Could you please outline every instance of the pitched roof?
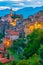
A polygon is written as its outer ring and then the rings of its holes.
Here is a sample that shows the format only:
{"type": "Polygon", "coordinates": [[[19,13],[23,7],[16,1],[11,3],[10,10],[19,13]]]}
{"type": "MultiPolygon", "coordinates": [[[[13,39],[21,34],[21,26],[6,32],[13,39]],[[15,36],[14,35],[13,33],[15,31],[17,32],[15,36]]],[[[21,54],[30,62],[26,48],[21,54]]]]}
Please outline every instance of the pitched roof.
{"type": "Polygon", "coordinates": [[[4,51],[4,47],[5,47],[3,43],[1,43],[0,46],[0,51],[4,51]]]}
{"type": "Polygon", "coordinates": [[[19,32],[17,31],[11,30],[7,30],[7,32],[11,35],[19,35],[19,32]]]}
{"type": "Polygon", "coordinates": [[[6,58],[2,58],[1,57],[0,62],[5,63],[11,62],[6,58]]]}
{"type": "Polygon", "coordinates": [[[0,51],[4,51],[4,48],[0,48],[0,51]]]}

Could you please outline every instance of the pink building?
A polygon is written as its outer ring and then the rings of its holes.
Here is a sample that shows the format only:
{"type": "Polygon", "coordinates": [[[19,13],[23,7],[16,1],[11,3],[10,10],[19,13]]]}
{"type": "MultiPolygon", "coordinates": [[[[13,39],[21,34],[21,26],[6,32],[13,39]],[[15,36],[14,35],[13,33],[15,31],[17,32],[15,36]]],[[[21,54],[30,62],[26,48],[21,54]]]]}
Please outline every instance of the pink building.
{"type": "Polygon", "coordinates": [[[11,40],[15,40],[19,38],[19,32],[17,31],[11,30],[7,30],[5,33],[5,37],[10,37],[11,40]]]}

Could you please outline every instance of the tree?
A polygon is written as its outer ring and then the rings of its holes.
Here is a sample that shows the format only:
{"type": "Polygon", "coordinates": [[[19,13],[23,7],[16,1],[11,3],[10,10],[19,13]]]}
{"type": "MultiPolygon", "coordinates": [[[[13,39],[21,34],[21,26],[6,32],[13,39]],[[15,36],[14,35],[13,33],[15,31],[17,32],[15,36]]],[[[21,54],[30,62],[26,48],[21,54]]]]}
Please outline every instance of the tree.
{"type": "Polygon", "coordinates": [[[43,30],[41,30],[40,42],[42,45],[43,43],[43,30]]]}
{"type": "Polygon", "coordinates": [[[18,62],[17,65],[29,65],[29,60],[22,60],[18,62]]]}
{"type": "Polygon", "coordinates": [[[24,38],[21,38],[15,41],[14,39],[12,47],[14,50],[19,50],[21,46],[21,48],[23,48],[27,45],[23,42],[25,41],[24,38]]]}
{"type": "Polygon", "coordinates": [[[40,48],[40,54],[39,52],[40,56],[40,64],[43,65],[43,47],[41,50],[40,48]]]}
{"type": "Polygon", "coordinates": [[[39,65],[39,63],[38,56],[36,55],[34,56],[33,57],[26,60],[21,60],[16,64],[19,65],[39,65]]]}
{"type": "Polygon", "coordinates": [[[0,65],[4,65],[4,64],[0,62],[0,65]]]}
{"type": "Polygon", "coordinates": [[[9,53],[7,53],[7,59],[11,58],[10,57],[9,53]]]}
{"type": "Polygon", "coordinates": [[[3,40],[4,34],[3,33],[0,33],[0,43],[2,43],[2,38],[3,40]]]}
{"type": "Polygon", "coordinates": [[[28,58],[34,54],[35,53],[36,53],[40,46],[40,41],[41,33],[39,29],[38,30],[34,30],[31,34],[27,36],[28,41],[27,45],[24,50],[24,53],[22,54],[24,54],[26,58],[28,58]]]}
{"type": "Polygon", "coordinates": [[[16,65],[18,63],[16,61],[12,61],[11,64],[12,65],[16,65]]]}

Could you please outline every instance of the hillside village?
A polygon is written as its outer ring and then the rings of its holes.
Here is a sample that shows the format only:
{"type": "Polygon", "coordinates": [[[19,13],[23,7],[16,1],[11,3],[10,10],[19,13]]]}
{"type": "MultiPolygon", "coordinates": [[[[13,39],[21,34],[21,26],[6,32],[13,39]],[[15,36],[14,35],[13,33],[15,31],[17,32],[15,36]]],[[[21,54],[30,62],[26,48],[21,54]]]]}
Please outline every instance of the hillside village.
{"type": "MultiPolygon", "coordinates": [[[[22,15],[14,14],[12,14],[12,9],[10,9],[10,14],[8,14],[2,17],[0,17],[0,34],[4,35],[2,36],[4,37],[0,39],[0,58],[4,58],[6,60],[8,61],[6,61],[0,60],[0,61],[4,63],[9,62],[9,60],[5,58],[5,53],[6,54],[9,54],[5,52],[8,51],[5,49],[12,45],[12,41],[15,40],[19,39],[20,38],[26,38],[27,35],[33,32],[33,30],[38,28],[43,29],[43,11],[41,11],[34,15],[29,16],[27,19],[24,19],[22,15]],[[1,41],[2,41],[2,42],[1,43],[1,41]],[[1,46],[2,46],[2,47],[1,48],[1,46]],[[3,57],[3,55],[4,55],[4,56],[3,57]]],[[[11,61],[11,58],[10,59],[11,61]]]]}

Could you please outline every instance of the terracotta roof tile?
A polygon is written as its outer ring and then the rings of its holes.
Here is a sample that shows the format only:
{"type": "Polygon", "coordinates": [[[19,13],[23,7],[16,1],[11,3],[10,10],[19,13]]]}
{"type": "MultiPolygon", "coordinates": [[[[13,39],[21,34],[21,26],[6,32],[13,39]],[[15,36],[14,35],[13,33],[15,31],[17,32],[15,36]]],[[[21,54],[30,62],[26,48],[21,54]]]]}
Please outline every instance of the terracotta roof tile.
{"type": "Polygon", "coordinates": [[[4,63],[8,63],[10,61],[6,58],[2,58],[1,57],[0,62],[4,63]]]}
{"type": "Polygon", "coordinates": [[[0,51],[4,51],[4,48],[0,48],[0,51]]]}
{"type": "Polygon", "coordinates": [[[17,31],[12,30],[8,30],[6,31],[10,33],[8,34],[15,35],[19,35],[19,32],[17,31]]]}

